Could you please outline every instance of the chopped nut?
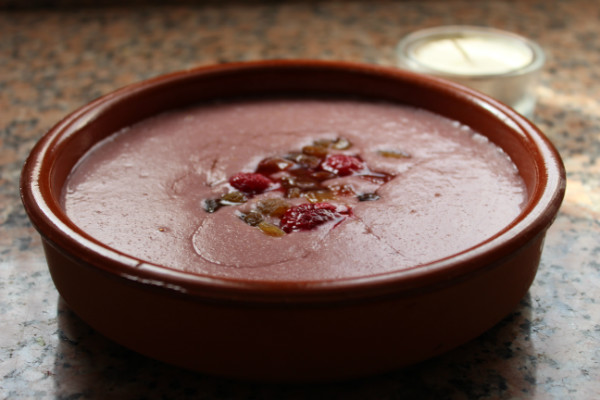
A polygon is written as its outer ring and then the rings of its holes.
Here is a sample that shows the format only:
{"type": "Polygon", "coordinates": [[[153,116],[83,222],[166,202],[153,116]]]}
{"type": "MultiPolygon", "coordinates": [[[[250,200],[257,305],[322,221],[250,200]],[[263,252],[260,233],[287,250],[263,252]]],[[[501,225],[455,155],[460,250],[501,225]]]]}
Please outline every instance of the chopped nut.
{"type": "Polygon", "coordinates": [[[212,213],[218,210],[222,205],[218,199],[205,199],[203,203],[203,207],[206,212],[212,213]]]}
{"type": "Polygon", "coordinates": [[[381,197],[375,193],[364,193],[357,196],[358,200],[362,202],[363,201],[374,201],[379,199],[381,197]]]}

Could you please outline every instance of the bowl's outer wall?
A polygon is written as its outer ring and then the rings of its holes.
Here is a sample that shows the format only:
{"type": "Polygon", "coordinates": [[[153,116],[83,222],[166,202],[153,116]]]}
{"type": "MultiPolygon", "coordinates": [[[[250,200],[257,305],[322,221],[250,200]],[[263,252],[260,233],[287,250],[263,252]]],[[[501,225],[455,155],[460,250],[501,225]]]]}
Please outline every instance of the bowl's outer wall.
{"type": "Polygon", "coordinates": [[[557,154],[543,137],[533,140],[522,132],[537,130],[512,110],[473,92],[435,79],[379,68],[339,63],[309,62],[265,62],[186,71],[133,85],[97,100],[70,115],[46,135],[31,153],[22,175],[22,199],[32,222],[41,233],[50,270],[57,288],[71,308],[95,329],[121,344],[148,356],[204,372],[253,379],[288,380],[315,380],[350,377],[406,365],[439,354],[476,337],[512,311],[531,285],[539,262],[544,234],[557,212],[564,193],[564,169],[557,154]],[[70,222],[57,202],[70,170],[90,147],[113,132],[162,111],[203,101],[261,94],[348,95],[395,101],[422,107],[468,124],[501,146],[516,162],[530,193],[530,210],[510,226],[530,220],[534,222],[503,240],[490,251],[455,257],[440,268],[418,268],[405,275],[335,288],[323,298],[299,289],[302,285],[270,288],[262,294],[260,287],[249,283],[241,290],[186,278],[167,282],[184,290],[172,290],[169,285],[154,285],[164,277],[144,270],[139,261],[119,255],[95,242],[70,222]],[[268,301],[254,301],[249,292],[260,297],[264,294],[268,301]],[[543,209],[534,207],[541,199],[548,203],[543,209]],[[544,193],[550,181],[553,187],[544,193]]]}
{"type": "Polygon", "coordinates": [[[147,356],[197,371],[243,379],[278,381],[314,381],[349,378],[381,372],[415,363],[445,352],[476,337],[497,323],[517,306],[534,279],[542,250],[543,238],[542,233],[508,259],[454,284],[407,296],[402,294],[364,301],[327,304],[298,304],[282,302],[278,304],[252,304],[215,302],[208,300],[192,300],[183,296],[165,296],[163,292],[150,286],[125,280],[71,258],[44,240],[44,245],[49,266],[56,287],[72,310],[95,329],[118,343],[147,356]]]}

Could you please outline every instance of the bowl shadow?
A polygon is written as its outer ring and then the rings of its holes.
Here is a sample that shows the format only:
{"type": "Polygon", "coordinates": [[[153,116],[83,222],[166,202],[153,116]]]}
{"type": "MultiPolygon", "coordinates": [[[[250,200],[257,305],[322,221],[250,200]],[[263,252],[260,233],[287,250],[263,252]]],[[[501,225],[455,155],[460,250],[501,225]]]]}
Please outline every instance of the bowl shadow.
{"type": "Polygon", "coordinates": [[[239,399],[376,399],[416,398],[421,399],[481,398],[485,397],[498,398],[531,397],[535,391],[536,379],[535,351],[530,340],[531,297],[528,293],[513,312],[494,327],[474,340],[443,355],[413,366],[379,375],[339,382],[311,384],[274,384],[239,381],[205,375],[176,367],[142,356],[111,341],[95,331],[73,313],[59,296],[57,314],[59,340],[53,373],[56,398],[100,399],[111,398],[172,398],[239,399]]]}

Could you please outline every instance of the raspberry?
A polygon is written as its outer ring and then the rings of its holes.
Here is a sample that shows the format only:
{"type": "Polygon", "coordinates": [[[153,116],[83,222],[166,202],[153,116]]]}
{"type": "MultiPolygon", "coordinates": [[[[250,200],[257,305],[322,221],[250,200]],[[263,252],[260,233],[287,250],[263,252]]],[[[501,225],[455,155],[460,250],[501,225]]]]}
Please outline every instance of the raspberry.
{"type": "Polygon", "coordinates": [[[238,173],[229,178],[229,183],[235,188],[242,192],[250,194],[254,194],[261,193],[268,189],[273,183],[270,179],[263,175],[258,173],[238,173]]]}
{"type": "Polygon", "coordinates": [[[321,166],[322,169],[336,174],[340,176],[346,176],[351,174],[354,172],[359,171],[365,168],[364,164],[359,158],[352,156],[341,154],[336,154],[328,157],[324,160],[321,166]]]}
{"type": "Polygon", "coordinates": [[[306,203],[295,206],[287,210],[281,219],[281,229],[287,233],[294,231],[309,230],[327,222],[341,218],[342,214],[348,214],[348,210],[342,211],[338,211],[337,207],[329,203],[322,202],[324,203],[306,203]]]}

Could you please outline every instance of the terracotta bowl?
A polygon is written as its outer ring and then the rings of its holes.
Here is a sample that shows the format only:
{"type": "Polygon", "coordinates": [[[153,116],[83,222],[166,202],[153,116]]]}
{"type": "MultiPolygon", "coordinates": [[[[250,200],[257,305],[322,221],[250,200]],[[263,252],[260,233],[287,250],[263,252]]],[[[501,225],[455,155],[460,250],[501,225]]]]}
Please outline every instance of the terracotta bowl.
{"type": "Polygon", "coordinates": [[[173,73],[130,86],[107,95],[75,111],[49,131],[34,148],[23,169],[21,185],[22,201],[31,220],[41,235],[49,268],[59,293],[77,315],[108,338],[149,357],[201,372],[239,378],[284,381],[339,379],[381,372],[436,356],[476,337],[514,310],[533,282],[539,262],[545,234],[557,213],[564,194],[566,174],[558,153],[540,131],[522,116],[506,106],[475,91],[435,78],[367,65],[312,61],[268,61],[214,66],[173,73]],[[93,145],[114,132],[163,111],[208,100],[244,96],[281,94],[304,95],[316,94],[360,96],[422,107],[470,126],[504,149],[516,164],[530,194],[524,212],[499,233],[471,249],[415,269],[340,281],[278,283],[224,279],[176,271],[115,251],[87,235],[70,221],[59,203],[59,195],[73,166],[93,145]]]}

